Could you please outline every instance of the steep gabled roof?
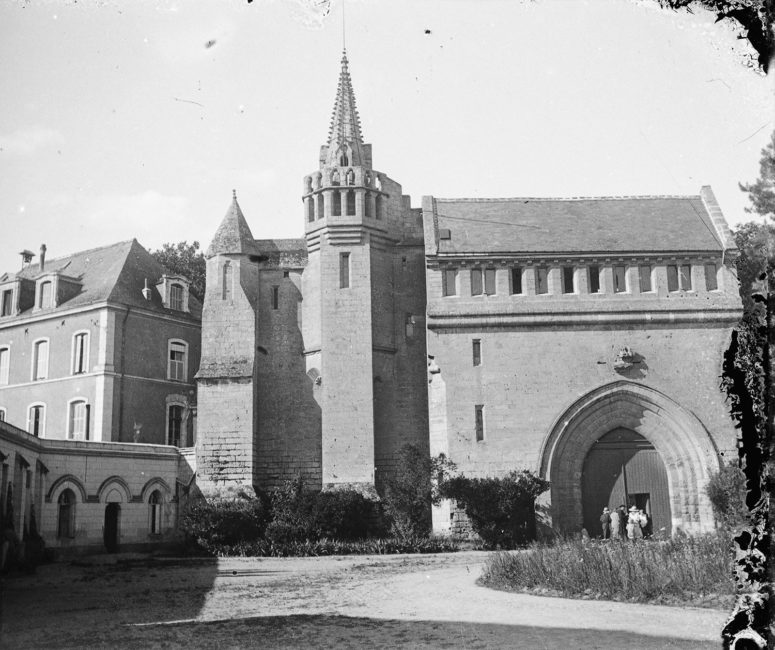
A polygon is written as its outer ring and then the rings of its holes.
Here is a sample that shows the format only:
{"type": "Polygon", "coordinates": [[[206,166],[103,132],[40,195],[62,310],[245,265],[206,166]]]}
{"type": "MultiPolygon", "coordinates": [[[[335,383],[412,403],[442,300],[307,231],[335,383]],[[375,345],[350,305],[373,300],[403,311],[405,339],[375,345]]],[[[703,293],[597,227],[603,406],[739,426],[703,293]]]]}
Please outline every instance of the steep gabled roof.
{"type": "Polygon", "coordinates": [[[436,199],[438,231],[449,230],[449,238],[439,238],[437,251],[442,254],[527,252],[532,253],[598,253],[708,251],[721,251],[724,245],[700,196],[639,196],[560,199],[550,198],[465,199],[436,199]]]}
{"type": "Polygon", "coordinates": [[[224,218],[218,228],[204,256],[208,258],[218,254],[254,254],[253,236],[237,201],[236,191],[233,191],[233,200],[224,218]]]}
{"type": "MultiPolygon", "coordinates": [[[[181,314],[163,307],[162,300],[154,286],[164,273],[170,274],[137,240],[133,239],[106,246],[79,252],[67,256],[46,261],[43,273],[57,272],[77,280],[80,285],[78,293],[63,301],[54,311],[107,301],[124,305],[181,314]],[[151,300],[145,300],[142,293],[146,278],[151,292],[151,300]]],[[[41,275],[39,263],[25,267],[14,276],[24,279],[34,280],[41,275]]],[[[197,319],[201,318],[201,304],[195,297],[190,296],[190,315],[197,319]]],[[[28,309],[22,315],[32,311],[28,309]]]]}

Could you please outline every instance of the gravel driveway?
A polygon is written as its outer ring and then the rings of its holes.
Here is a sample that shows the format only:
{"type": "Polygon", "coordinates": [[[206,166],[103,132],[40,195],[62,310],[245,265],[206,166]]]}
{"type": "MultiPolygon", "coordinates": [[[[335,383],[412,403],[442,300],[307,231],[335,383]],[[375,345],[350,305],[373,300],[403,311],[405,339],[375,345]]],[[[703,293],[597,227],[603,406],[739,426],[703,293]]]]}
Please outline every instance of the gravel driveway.
{"type": "Polygon", "coordinates": [[[40,567],[36,575],[5,578],[2,583],[2,632],[0,646],[4,648],[244,648],[585,648],[719,648],[719,634],[728,613],[723,611],[555,598],[500,592],[475,585],[487,554],[480,552],[462,552],[457,554],[307,558],[154,559],[113,556],[94,557],[81,565],[57,564],[40,567]]]}

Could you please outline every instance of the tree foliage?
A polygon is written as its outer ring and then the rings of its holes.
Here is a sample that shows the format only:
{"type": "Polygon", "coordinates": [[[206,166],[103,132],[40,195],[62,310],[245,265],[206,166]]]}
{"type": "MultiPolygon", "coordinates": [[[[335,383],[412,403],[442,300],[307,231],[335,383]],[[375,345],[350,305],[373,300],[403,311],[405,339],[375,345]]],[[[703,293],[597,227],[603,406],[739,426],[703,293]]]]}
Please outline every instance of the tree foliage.
{"type": "Polygon", "coordinates": [[[441,496],[453,499],[463,508],[475,532],[480,536],[487,547],[508,549],[534,541],[536,532],[535,515],[535,499],[549,488],[549,482],[527,470],[513,471],[501,478],[468,478],[462,475],[451,478],[443,482],[440,487],[441,496]]]}
{"type": "Polygon", "coordinates": [[[676,10],[685,9],[691,12],[694,7],[703,7],[716,14],[716,22],[727,20],[734,22],[741,32],[738,38],[747,40],[757,53],[758,65],[766,75],[771,60],[775,51],[775,46],[772,32],[773,0],[658,0],[660,6],[676,10]]]}
{"type": "Polygon", "coordinates": [[[741,190],[748,193],[751,206],[745,208],[746,212],[760,215],[775,221],[775,131],[773,131],[770,141],[761,151],[759,178],[754,183],[738,184],[741,190]]]}
{"type": "Polygon", "coordinates": [[[432,457],[416,445],[409,444],[402,447],[399,452],[396,470],[386,481],[383,505],[390,522],[392,534],[400,538],[428,536],[431,529],[431,517],[430,508],[431,504],[436,505],[440,502],[439,484],[443,482],[449,472],[454,471],[455,465],[442,454],[432,457]]]}
{"type": "Polygon", "coordinates": [[[711,476],[706,487],[706,491],[711,502],[717,521],[727,528],[735,528],[749,523],[748,510],[745,503],[746,495],[746,478],[744,473],[734,461],[723,466],[711,476]]]}
{"type": "Polygon", "coordinates": [[[166,268],[175,273],[185,276],[191,283],[190,287],[191,293],[201,301],[204,297],[206,277],[206,262],[203,253],[199,251],[200,246],[198,241],[194,241],[190,244],[186,241],[176,243],[164,243],[161,249],[153,251],[150,254],[166,268]]]}

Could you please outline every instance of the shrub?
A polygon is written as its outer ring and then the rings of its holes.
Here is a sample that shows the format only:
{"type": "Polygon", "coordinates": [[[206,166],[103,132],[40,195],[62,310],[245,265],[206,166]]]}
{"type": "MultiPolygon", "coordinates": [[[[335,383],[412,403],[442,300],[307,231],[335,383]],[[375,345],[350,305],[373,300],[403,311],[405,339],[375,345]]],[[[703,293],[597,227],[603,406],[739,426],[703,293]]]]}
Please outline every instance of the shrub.
{"type": "Polygon", "coordinates": [[[353,490],[339,490],[320,493],[316,495],[314,504],[313,513],[314,526],[321,537],[334,538],[341,540],[353,540],[367,537],[375,525],[376,514],[374,508],[374,503],[365,498],[362,494],[353,490]]]}
{"type": "Polygon", "coordinates": [[[410,538],[429,535],[431,528],[431,504],[438,504],[441,498],[438,487],[450,471],[455,470],[455,465],[442,454],[432,457],[416,445],[409,444],[402,447],[398,455],[398,462],[395,470],[386,481],[383,502],[385,512],[390,522],[390,529],[393,536],[410,538]]]}
{"type": "Polygon", "coordinates": [[[441,495],[447,498],[455,499],[460,507],[464,508],[474,530],[482,539],[486,547],[495,548],[513,548],[535,539],[535,498],[549,488],[549,483],[526,470],[514,471],[502,478],[467,478],[461,475],[443,482],[440,487],[441,495]]]}
{"type": "Polygon", "coordinates": [[[277,543],[286,543],[297,540],[315,539],[319,536],[315,526],[314,517],[315,494],[304,489],[304,482],[301,476],[297,477],[284,483],[270,492],[270,498],[273,518],[266,530],[266,538],[277,543]]]}
{"type": "Polygon", "coordinates": [[[242,495],[234,499],[201,500],[192,504],[182,518],[181,528],[189,540],[204,551],[214,553],[225,545],[233,545],[253,541],[262,537],[270,518],[270,512],[266,498],[261,495],[254,497],[242,495]]]}
{"type": "Polygon", "coordinates": [[[724,528],[728,529],[740,527],[749,524],[749,512],[746,502],[746,478],[744,473],[735,462],[731,462],[721,467],[718,472],[712,475],[706,487],[706,492],[710,500],[718,523],[724,528]]]}
{"type": "Polygon", "coordinates": [[[662,541],[643,541],[635,544],[600,541],[562,540],[552,545],[535,544],[520,553],[496,553],[488,559],[481,580],[487,586],[509,590],[534,589],[551,590],[565,595],[609,599],[705,604],[712,595],[711,606],[718,606],[718,595],[731,601],[734,591],[732,579],[732,558],[730,542],[722,533],[694,537],[678,536],[662,541]]]}

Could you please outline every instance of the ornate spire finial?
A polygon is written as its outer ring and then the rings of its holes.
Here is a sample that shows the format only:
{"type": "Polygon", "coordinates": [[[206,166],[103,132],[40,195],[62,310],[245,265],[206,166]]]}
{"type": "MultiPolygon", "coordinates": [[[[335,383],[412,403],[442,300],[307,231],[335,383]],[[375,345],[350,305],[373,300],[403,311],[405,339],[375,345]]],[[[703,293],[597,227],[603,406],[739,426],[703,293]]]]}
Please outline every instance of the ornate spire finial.
{"type": "Polygon", "coordinates": [[[335,103],[328,138],[328,164],[342,166],[363,164],[364,159],[362,134],[360,128],[360,121],[356,106],[348,65],[346,50],[343,50],[340,73],[335,103]],[[340,161],[347,159],[346,163],[340,161]]]}

